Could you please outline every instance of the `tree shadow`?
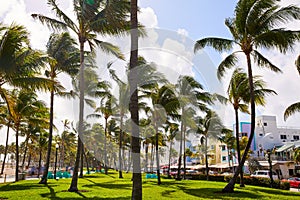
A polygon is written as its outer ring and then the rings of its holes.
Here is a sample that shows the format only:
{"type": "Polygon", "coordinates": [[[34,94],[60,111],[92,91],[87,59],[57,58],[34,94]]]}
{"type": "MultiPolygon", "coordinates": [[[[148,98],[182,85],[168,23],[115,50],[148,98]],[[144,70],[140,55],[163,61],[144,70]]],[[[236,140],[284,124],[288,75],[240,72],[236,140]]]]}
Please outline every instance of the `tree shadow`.
{"type": "MultiPolygon", "coordinates": [[[[52,199],[56,197],[56,195],[57,191],[56,193],[52,187],[51,187],[49,183],[47,184],[46,185],[49,190],[49,193],[44,193],[39,195],[45,198],[46,197],[50,197],[52,199]]],[[[51,185],[54,186],[58,186],[56,185],[51,185]]]]}
{"type": "MultiPolygon", "coordinates": [[[[284,195],[288,197],[299,197],[300,199],[300,193],[294,192],[290,192],[287,190],[273,189],[272,192],[272,194],[277,195],[284,195]]],[[[270,189],[268,188],[258,187],[252,188],[248,187],[247,189],[255,192],[266,193],[270,193],[270,189]]]]}
{"type": "Polygon", "coordinates": [[[35,189],[39,189],[43,187],[44,187],[44,185],[38,184],[29,184],[25,183],[23,184],[12,184],[0,185],[0,191],[11,191],[26,190],[35,189]]]}
{"type": "Polygon", "coordinates": [[[125,190],[133,188],[132,187],[132,185],[127,183],[115,183],[115,181],[106,182],[100,183],[95,183],[94,181],[88,180],[94,184],[86,184],[81,186],[84,187],[90,188],[97,187],[98,187],[110,189],[125,189],[125,190]]]}

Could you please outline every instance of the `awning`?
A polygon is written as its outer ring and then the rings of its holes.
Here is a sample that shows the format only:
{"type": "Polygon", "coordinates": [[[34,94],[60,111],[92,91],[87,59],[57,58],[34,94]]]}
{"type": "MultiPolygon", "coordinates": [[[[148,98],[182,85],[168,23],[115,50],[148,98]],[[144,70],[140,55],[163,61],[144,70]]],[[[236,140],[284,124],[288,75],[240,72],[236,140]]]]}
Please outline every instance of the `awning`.
{"type": "Polygon", "coordinates": [[[286,144],[282,146],[278,149],[276,149],[276,152],[280,152],[285,151],[289,149],[294,147],[296,145],[294,144],[286,144]]]}

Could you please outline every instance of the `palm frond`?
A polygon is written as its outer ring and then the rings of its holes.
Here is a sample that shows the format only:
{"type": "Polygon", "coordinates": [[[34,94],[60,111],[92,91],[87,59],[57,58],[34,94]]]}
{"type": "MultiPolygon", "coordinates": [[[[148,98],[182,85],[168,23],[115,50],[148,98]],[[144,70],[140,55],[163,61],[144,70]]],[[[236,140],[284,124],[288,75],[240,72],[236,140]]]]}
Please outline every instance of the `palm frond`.
{"type": "Polygon", "coordinates": [[[300,55],[299,55],[296,60],[295,63],[298,73],[300,74],[300,55]]]}
{"type": "Polygon", "coordinates": [[[231,69],[235,65],[238,60],[235,54],[239,52],[235,52],[233,53],[232,53],[225,58],[219,65],[217,71],[217,76],[219,80],[224,76],[225,72],[227,69],[231,69]]]}
{"type": "Polygon", "coordinates": [[[102,41],[95,39],[94,41],[98,47],[99,47],[106,53],[112,54],[113,55],[120,59],[124,60],[124,56],[120,50],[119,47],[116,46],[110,43],[102,41]]]}
{"type": "Polygon", "coordinates": [[[300,112],[300,102],[296,102],[298,103],[295,103],[291,105],[285,110],[284,115],[284,120],[288,120],[286,119],[297,112],[300,112]]]}
{"type": "Polygon", "coordinates": [[[198,52],[197,51],[202,49],[207,46],[213,47],[213,48],[219,52],[228,51],[232,49],[233,47],[234,41],[229,39],[225,39],[221,38],[212,37],[210,38],[206,38],[196,41],[195,45],[194,46],[194,52],[198,52]]]}
{"type": "Polygon", "coordinates": [[[62,20],[65,24],[67,24],[70,29],[71,29],[76,33],[80,32],[79,31],[75,23],[61,10],[58,6],[56,2],[56,0],[48,0],[48,5],[50,5],[58,18],[62,20]]]}
{"type": "Polygon", "coordinates": [[[38,19],[42,24],[46,25],[49,29],[56,30],[62,30],[66,31],[68,27],[69,26],[65,23],[49,17],[44,16],[40,14],[33,14],[31,15],[34,19],[38,19]]]}
{"type": "Polygon", "coordinates": [[[260,67],[265,67],[275,72],[281,72],[281,71],[278,67],[271,63],[271,61],[270,61],[261,54],[256,50],[253,50],[252,54],[254,58],[254,60],[258,65],[260,67]]]}
{"type": "Polygon", "coordinates": [[[296,42],[300,40],[300,31],[293,31],[282,29],[274,29],[261,34],[256,37],[254,42],[254,46],[269,49],[276,47],[281,53],[286,53],[288,49],[289,50],[293,50],[293,46],[297,43],[296,42]]]}

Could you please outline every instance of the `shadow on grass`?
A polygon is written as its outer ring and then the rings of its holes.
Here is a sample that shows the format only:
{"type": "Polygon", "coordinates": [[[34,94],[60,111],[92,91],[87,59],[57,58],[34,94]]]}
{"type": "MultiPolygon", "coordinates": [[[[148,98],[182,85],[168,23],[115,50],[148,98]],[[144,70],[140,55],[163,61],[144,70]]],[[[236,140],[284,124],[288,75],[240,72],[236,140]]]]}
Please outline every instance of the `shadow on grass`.
{"type": "Polygon", "coordinates": [[[25,190],[36,189],[40,189],[44,187],[45,186],[37,183],[35,184],[30,184],[26,183],[22,184],[18,183],[19,184],[12,184],[0,185],[0,191],[12,191],[25,190]]]}
{"type": "MultiPolygon", "coordinates": [[[[287,197],[296,197],[300,198],[300,193],[295,192],[291,192],[287,190],[272,189],[272,194],[277,195],[283,195],[287,197]]],[[[270,193],[270,189],[268,188],[258,187],[252,188],[248,187],[247,189],[255,192],[266,193],[270,193]]]]}
{"type": "MultiPolygon", "coordinates": [[[[41,196],[45,198],[46,197],[50,197],[52,199],[56,197],[56,193],[52,187],[51,187],[49,183],[47,184],[46,185],[49,190],[49,193],[40,194],[41,196]]],[[[54,185],[52,186],[56,186],[58,185],[54,185]]]]}

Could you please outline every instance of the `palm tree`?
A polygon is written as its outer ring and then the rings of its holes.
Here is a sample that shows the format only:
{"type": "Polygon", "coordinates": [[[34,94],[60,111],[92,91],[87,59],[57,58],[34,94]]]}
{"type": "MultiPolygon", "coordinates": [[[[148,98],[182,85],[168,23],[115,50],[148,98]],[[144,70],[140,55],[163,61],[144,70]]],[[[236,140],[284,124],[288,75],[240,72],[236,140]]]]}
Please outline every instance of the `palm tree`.
{"type": "MultiPolygon", "coordinates": [[[[295,102],[297,103],[294,103],[287,108],[286,109],[284,113],[284,120],[287,120],[287,118],[297,112],[300,112],[300,102],[295,102]]],[[[300,75],[300,54],[297,58],[297,60],[295,62],[296,67],[300,75]]]]}
{"type": "Polygon", "coordinates": [[[229,30],[232,35],[232,39],[217,38],[215,37],[205,38],[197,41],[193,50],[197,51],[207,46],[211,46],[215,49],[220,52],[232,50],[235,44],[239,46],[240,50],[232,53],[221,62],[218,68],[217,74],[219,79],[224,75],[226,69],[232,68],[237,63],[237,54],[242,53],[246,56],[248,77],[250,90],[251,118],[251,128],[249,140],[245,152],[237,169],[233,177],[223,190],[223,192],[233,192],[236,179],[244,164],[254,136],[255,122],[255,104],[252,69],[252,57],[257,64],[259,66],[268,68],[275,72],[280,72],[281,70],[258,51],[259,48],[277,48],[281,53],[285,53],[300,39],[299,35],[299,31],[292,31],[282,28],[278,28],[278,25],[287,23],[294,19],[300,19],[300,8],[294,6],[280,7],[277,0],[240,0],[237,4],[234,13],[235,18],[229,18],[224,21],[229,30]]]}
{"type": "MultiPolygon", "coordinates": [[[[76,23],[62,11],[58,6],[56,0],[48,0],[48,3],[55,12],[58,19],[51,18],[40,14],[32,14],[32,18],[39,19],[44,24],[54,29],[65,30],[69,29],[77,35],[80,49],[80,71],[79,86],[80,90],[79,105],[79,128],[78,132],[80,137],[83,133],[84,103],[84,70],[85,66],[84,61],[84,45],[87,41],[92,52],[94,52],[96,45],[106,52],[111,53],[122,59],[122,56],[118,48],[109,43],[97,40],[97,33],[104,34],[120,34],[128,28],[128,24],[127,20],[129,9],[129,2],[125,0],[120,1],[114,0],[109,1],[101,0],[88,1],[84,0],[74,0],[73,5],[77,21],[76,23]]],[[[78,171],[81,149],[81,142],[78,142],[75,167],[74,168],[74,175],[70,186],[69,191],[74,192],[78,191],[77,185],[78,179],[78,171]]]]}
{"type": "Polygon", "coordinates": [[[198,128],[197,130],[197,134],[201,134],[205,139],[205,158],[206,170],[206,174],[207,180],[209,180],[209,176],[208,159],[208,139],[211,138],[217,138],[220,134],[221,136],[222,131],[224,128],[220,118],[219,117],[215,112],[211,110],[207,110],[205,115],[204,118],[200,117],[197,117],[196,119],[198,128]]]}
{"type": "MultiPolygon", "coordinates": [[[[241,158],[241,153],[239,141],[240,140],[239,131],[239,119],[238,110],[245,113],[249,113],[248,109],[248,105],[250,101],[249,86],[249,81],[246,73],[240,68],[236,68],[233,73],[231,77],[227,91],[228,99],[225,98],[225,101],[230,103],[233,107],[235,114],[235,119],[236,147],[238,159],[238,163],[240,164],[241,158]]],[[[262,80],[260,76],[253,76],[253,86],[254,92],[255,104],[258,105],[264,106],[266,102],[265,101],[265,96],[271,94],[276,94],[276,92],[272,90],[265,88],[266,83],[262,80]]],[[[243,174],[243,170],[240,170],[240,186],[244,188],[243,174]]],[[[223,97],[219,97],[219,99],[223,97]]]]}
{"type": "Polygon", "coordinates": [[[191,111],[190,107],[191,108],[194,107],[198,107],[201,109],[199,110],[204,110],[206,106],[203,106],[203,103],[210,103],[211,99],[209,94],[205,92],[202,92],[203,88],[201,84],[194,79],[193,77],[189,76],[180,76],[177,83],[175,87],[177,91],[177,97],[179,101],[182,116],[181,117],[180,140],[179,157],[178,162],[178,166],[177,179],[180,180],[180,174],[182,159],[182,152],[184,152],[184,167],[185,165],[185,151],[183,151],[183,147],[185,150],[185,137],[187,129],[187,127],[189,123],[187,122],[192,122],[190,116],[186,116],[183,114],[187,113],[191,114],[191,112],[187,112],[187,110],[191,111]]]}
{"type": "Polygon", "coordinates": [[[91,114],[87,116],[90,117],[97,117],[97,118],[101,117],[101,114],[102,114],[104,118],[105,122],[104,123],[104,161],[105,173],[107,176],[108,172],[108,167],[107,152],[107,148],[108,128],[108,121],[110,117],[114,114],[114,110],[116,110],[116,101],[114,97],[110,92],[109,90],[112,86],[106,81],[99,81],[97,85],[97,91],[95,91],[95,96],[101,98],[99,107],[95,109],[95,114],[91,114]],[[96,114],[98,113],[102,113],[100,114],[96,114]]]}
{"type": "Polygon", "coordinates": [[[19,165],[19,133],[22,123],[28,121],[29,118],[39,112],[39,108],[41,104],[45,104],[37,99],[37,95],[34,92],[23,90],[20,91],[14,90],[13,95],[15,97],[15,101],[12,108],[13,111],[11,117],[14,123],[14,129],[16,133],[16,152],[15,150],[16,158],[15,181],[18,181],[19,165]]]}
{"type": "Polygon", "coordinates": [[[138,18],[137,14],[138,10],[138,0],[131,0],[130,3],[131,7],[130,8],[130,18],[131,40],[131,49],[130,53],[129,76],[128,81],[129,79],[130,95],[131,93],[129,108],[132,122],[131,123],[132,136],[131,137],[131,146],[132,152],[135,157],[133,160],[133,174],[132,179],[133,183],[132,192],[132,199],[137,200],[142,199],[142,182],[140,166],[140,147],[139,126],[138,128],[139,121],[139,117],[138,110],[139,112],[138,103],[138,98],[137,83],[138,77],[137,70],[135,70],[138,65],[138,18]]]}
{"type": "MultiPolygon", "coordinates": [[[[42,178],[39,183],[42,184],[46,184],[50,161],[52,143],[53,133],[53,122],[54,106],[55,84],[59,83],[57,79],[60,73],[65,73],[71,76],[75,76],[79,70],[79,52],[75,45],[75,40],[67,33],[60,34],[53,34],[51,35],[47,44],[47,53],[49,57],[49,69],[45,70],[45,75],[53,81],[53,85],[51,86],[50,93],[50,119],[49,132],[48,147],[44,172],[42,178]]],[[[62,85],[58,93],[65,96],[67,95],[63,91],[62,85]]]]}

